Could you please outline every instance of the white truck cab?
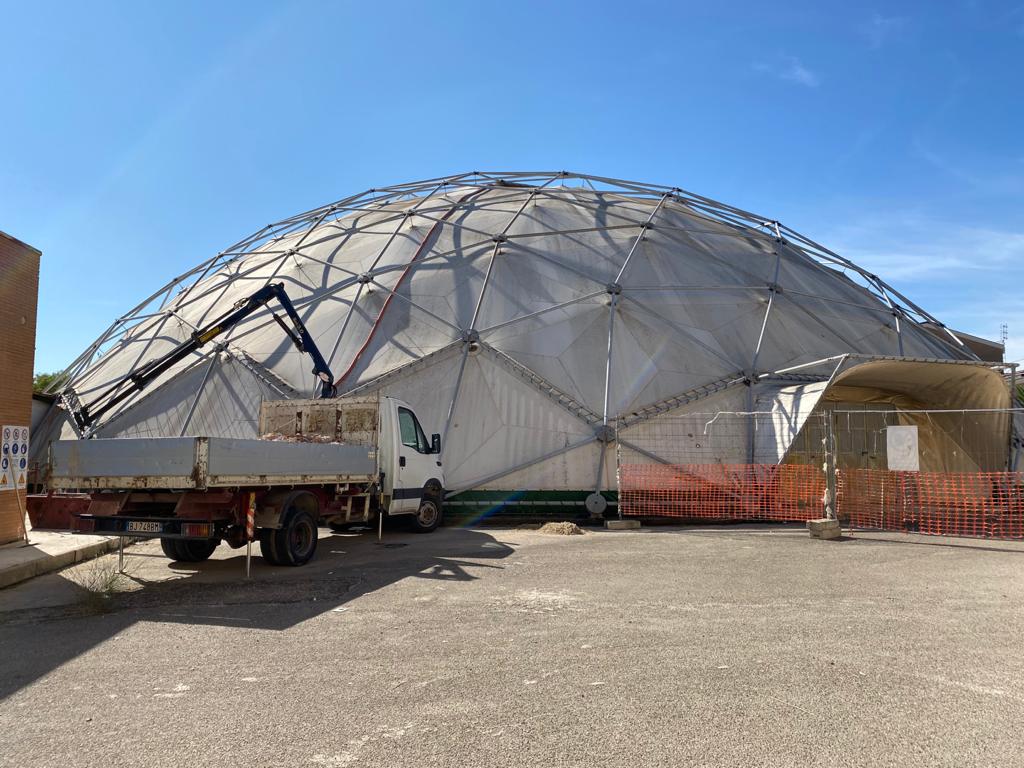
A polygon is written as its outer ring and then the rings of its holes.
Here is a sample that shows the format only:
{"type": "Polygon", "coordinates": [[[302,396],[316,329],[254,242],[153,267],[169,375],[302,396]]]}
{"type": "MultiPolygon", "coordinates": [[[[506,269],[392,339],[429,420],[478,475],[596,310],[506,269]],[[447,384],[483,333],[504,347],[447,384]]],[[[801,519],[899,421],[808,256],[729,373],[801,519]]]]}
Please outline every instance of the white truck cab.
{"type": "Polygon", "coordinates": [[[440,455],[440,434],[434,432],[429,440],[416,414],[407,403],[391,397],[381,397],[380,402],[380,430],[378,464],[382,477],[382,492],[389,515],[416,514],[416,525],[433,528],[441,512],[441,496],[444,484],[440,455]]]}

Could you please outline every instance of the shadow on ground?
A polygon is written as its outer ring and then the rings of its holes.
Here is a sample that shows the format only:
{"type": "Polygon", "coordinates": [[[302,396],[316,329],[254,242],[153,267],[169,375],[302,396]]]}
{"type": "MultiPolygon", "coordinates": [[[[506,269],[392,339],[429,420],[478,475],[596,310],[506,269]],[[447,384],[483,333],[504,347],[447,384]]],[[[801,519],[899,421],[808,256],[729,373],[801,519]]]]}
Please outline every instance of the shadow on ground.
{"type": "MultiPolygon", "coordinates": [[[[947,548],[957,550],[974,550],[1024,555],[1024,540],[992,537],[961,537],[906,531],[844,527],[841,537],[822,541],[826,543],[866,542],[885,544],[947,548]]],[[[769,537],[783,537],[808,538],[808,532],[804,523],[755,522],[746,521],[722,524],[692,523],[670,526],[662,522],[653,525],[645,520],[645,527],[659,533],[691,537],[696,536],[720,537],[724,535],[734,534],[738,536],[759,535],[769,537]]]]}
{"type": "Polygon", "coordinates": [[[244,579],[245,550],[234,550],[203,563],[172,563],[160,555],[155,541],[126,550],[128,573],[136,588],[98,601],[79,585],[61,584],[66,596],[59,604],[40,607],[31,604],[31,595],[17,595],[18,587],[0,592],[0,649],[33,626],[39,637],[37,653],[16,658],[0,656],[0,700],[141,621],[213,625],[280,632],[326,612],[338,610],[359,597],[407,578],[453,581],[474,581],[473,569],[505,567],[497,563],[514,552],[512,547],[479,530],[444,528],[430,535],[387,533],[380,544],[372,532],[325,535],[322,530],[316,558],[302,568],[267,566],[254,546],[251,580],[244,579]]]}

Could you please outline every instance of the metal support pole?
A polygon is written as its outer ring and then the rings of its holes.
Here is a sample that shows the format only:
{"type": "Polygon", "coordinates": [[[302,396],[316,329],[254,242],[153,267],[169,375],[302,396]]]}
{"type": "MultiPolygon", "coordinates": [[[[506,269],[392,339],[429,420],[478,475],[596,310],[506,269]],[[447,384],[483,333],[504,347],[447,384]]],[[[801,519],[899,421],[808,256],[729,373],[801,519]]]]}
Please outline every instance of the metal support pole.
{"type": "Polygon", "coordinates": [[[754,405],[753,382],[748,380],[746,396],[747,411],[746,418],[747,465],[751,465],[755,464],[756,433],[757,425],[756,421],[757,415],[754,411],[754,405]]]}
{"type": "Polygon", "coordinates": [[[641,226],[640,234],[635,238],[626,257],[615,278],[614,283],[620,283],[633,255],[640,243],[644,238],[654,219],[657,214],[671,195],[671,191],[662,194],[661,198],[646,220],[641,226]]]}
{"type": "Polygon", "coordinates": [[[614,330],[614,322],[620,288],[616,285],[609,289],[610,296],[606,363],[602,417],[602,425],[607,428],[609,417],[609,408],[614,330]]]}
{"type": "Polygon", "coordinates": [[[378,543],[382,542],[383,523],[384,513],[383,509],[378,512],[378,543]]]}
{"type": "Polygon", "coordinates": [[[620,521],[624,519],[623,514],[623,507],[621,495],[621,449],[623,445],[623,441],[619,437],[620,419],[616,420],[616,436],[615,457],[616,475],[615,479],[616,483],[617,501],[617,508],[618,518],[620,521]]]}
{"type": "Polygon", "coordinates": [[[757,365],[763,342],[768,322],[773,305],[775,296],[779,289],[778,284],[781,262],[781,254],[780,250],[781,246],[777,246],[776,255],[776,260],[772,285],[768,286],[769,293],[765,311],[752,359],[750,374],[752,378],[756,378],[757,374],[757,365]]]}
{"type": "Polygon", "coordinates": [[[252,542],[255,536],[255,522],[256,496],[255,492],[249,492],[248,497],[248,502],[246,510],[246,554],[245,571],[246,579],[251,578],[251,548],[252,542]]]}
{"type": "MultiPolygon", "coordinates": [[[[21,546],[30,546],[30,543],[26,520],[27,514],[26,506],[22,501],[22,497],[19,491],[19,486],[15,482],[14,489],[15,495],[18,505],[20,530],[22,537],[22,542],[21,546]]],[[[1011,436],[1012,434],[1012,425],[1011,427],[1011,436]]]]}
{"type": "Polygon", "coordinates": [[[124,537],[119,535],[118,548],[118,572],[123,575],[124,572],[124,537]]]}
{"type": "Polygon", "coordinates": [[[356,293],[346,313],[345,318],[340,328],[328,359],[330,365],[334,366],[334,358],[337,353],[338,348],[352,317],[363,291],[364,283],[359,283],[357,287],[356,293]]]}
{"type": "Polygon", "coordinates": [[[600,441],[598,456],[598,461],[596,471],[596,475],[594,493],[600,493],[604,478],[604,467],[606,459],[606,451],[608,444],[600,441]]]}
{"type": "Polygon", "coordinates": [[[836,499],[837,471],[835,452],[834,415],[826,411],[823,415],[825,422],[825,459],[824,468],[826,476],[826,492],[824,502],[824,516],[829,519],[837,519],[835,504],[836,499]]]}
{"type": "Polygon", "coordinates": [[[1008,414],[1008,432],[1007,436],[1008,444],[1007,457],[1005,468],[1008,471],[1015,471],[1016,457],[1014,454],[1014,411],[1017,406],[1017,380],[1016,375],[1017,363],[1010,363],[1009,386],[1009,400],[1010,410],[1008,414]]]}
{"type": "Polygon", "coordinates": [[[185,436],[205,387],[219,357],[222,345],[218,344],[212,351],[209,364],[206,369],[193,398],[188,411],[179,431],[179,436],[185,436]]]}
{"type": "Polygon", "coordinates": [[[468,341],[464,343],[457,375],[453,391],[442,434],[441,455],[439,458],[442,462],[446,451],[449,432],[456,406],[469,353],[470,343],[468,341]]]}

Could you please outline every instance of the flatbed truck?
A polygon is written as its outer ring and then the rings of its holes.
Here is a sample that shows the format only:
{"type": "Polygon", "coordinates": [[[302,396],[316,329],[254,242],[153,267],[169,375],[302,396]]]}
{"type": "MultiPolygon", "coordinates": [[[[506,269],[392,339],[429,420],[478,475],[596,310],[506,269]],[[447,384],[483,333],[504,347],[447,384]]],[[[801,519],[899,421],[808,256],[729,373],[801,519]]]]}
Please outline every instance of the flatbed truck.
{"type": "Polygon", "coordinates": [[[257,539],[264,559],[273,565],[302,566],[315,555],[320,524],[336,528],[375,521],[380,515],[405,517],[414,531],[432,532],[442,521],[444,480],[440,458],[440,434],[428,439],[412,407],[392,397],[374,396],[268,401],[261,406],[259,430],[262,440],[208,436],[61,440],[51,443],[45,473],[46,493],[29,497],[30,506],[50,504],[72,509],[71,528],[74,533],[159,538],[164,553],[173,560],[197,562],[209,558],[221,542],[237,548],[257,539]]]}

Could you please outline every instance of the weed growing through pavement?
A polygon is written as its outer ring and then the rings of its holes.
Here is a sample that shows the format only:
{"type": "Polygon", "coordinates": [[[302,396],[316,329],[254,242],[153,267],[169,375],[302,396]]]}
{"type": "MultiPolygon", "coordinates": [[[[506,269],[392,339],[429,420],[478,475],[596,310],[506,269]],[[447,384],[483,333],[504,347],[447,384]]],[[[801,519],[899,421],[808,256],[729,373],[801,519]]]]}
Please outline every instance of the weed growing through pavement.
{"type": "Polygon", "coordinates": [[[71,569],[68,575],[69,579],[83,590],[82,599],[86,607],[95,612],[101,612],[109,609],[113,595],[123,590],[131,580],[133,567],[126,561],[124,573],[118,571],[118,558],[112,555],[104,554],[71,569]]]}

